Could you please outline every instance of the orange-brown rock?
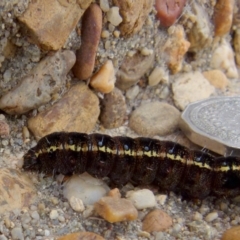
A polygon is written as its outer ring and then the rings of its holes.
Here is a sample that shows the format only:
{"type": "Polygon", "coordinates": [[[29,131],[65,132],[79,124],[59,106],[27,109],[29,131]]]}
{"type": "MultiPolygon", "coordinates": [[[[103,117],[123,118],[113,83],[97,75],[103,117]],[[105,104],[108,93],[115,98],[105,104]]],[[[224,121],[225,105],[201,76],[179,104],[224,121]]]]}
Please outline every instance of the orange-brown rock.
{"type": "Polygon", "coordinates": [[[153,4],[154,0],[140,0],[136,1],[128,0],[113,0],[114,4],[119,7],[121,16],[123,17],[123,21],[120,25],[120,30],[122,35],[126,36],[129,35],[134,34],[140,31],[148,15],[152,9],[153,4]]]}
{"type": "Polygon", "coordinates": [[[15,209],[20,209],[24,207],[28,207],[35,201],[36,197],[36,190],[33,184],[30,179],[26,176],[26,173],[20,172],[14,169],[1,168],[0,171],[0,213],[2,214],[6,212],[7,211],[11,211],[15,209]]]}
{"type": "Polygon", "coordinates": [[[223,90],[226,88],[229,83],[229,81],[226,76],[222,71],[218,70],[209,70],[211,71],[207,71],[203,72],[203,76],[215,87],[220,89],[223,90]]]}
{"type": "Polygon", "coordinates": [[[182,62],[184,58],[184,56],[188,50],[190,46],[190,42],[186,41],[184,30],[182,26],[180,25],[175,25],[168,29],[169,35],[170,35],[163,47],[163,51],[164,51],[166,57],[166,61],[170,70],[172,74],[175,74],[179,72],[182,68],[182,62]]]}
{"type": "Polygon", "coordinates": [[[61,48],[65,43],[68,37],[71,32],[75,27],[80,19],[85,10],[90,4],[93,0],[80,0],[76,1],[58,0],[36,0],[30,2],[28,8],[18,19],[26,26],[27,30],[31,37],[31,41],[38,45],[45,50],[57,50],[61,48]]]}
{"type": "Polygon", "coordinates": [[[136,209],[133,205],[132,202],[126,199],[106,196],[108,197],[102,197],[94,206],[97,213],[107,221],[111,223],[123,221],[129,221],[137,219],[138,213],[136,209]]]}
{"type": "Polygon", "coordinates": [[[240,232],[240,226],[235,226],[229,229],[224,232],[222,237],[221,240],[239,240],[240,232]]]}
{"type": "Polygon", "coordinates": [[[143,221],[143,223],[142,227],[143,231],[152,232],[157,232],[166,230],[172,226],[173,222],[172,218],[166,213],[163,211],[159,209],[155,209],[146,215],[143,221]]]}
{"type": "Polygon", "coordinates": [[[218,0],[215,6],[214,10],[214,14],[213,19],[214,19],[214,23],[215,31],[214,29],[215,36],[217,36],[221,37],[229,33],[230,30],[232,25],[233,16],[234,2],[236,1],[232,0],[218,0]]]}
{"type": "Polygon", "coordinates": [[[40,112],[37,116],[30,118],[28,122],[28,126],[35,136],[38,139],[50,133],[58,131],[62,131],[91,132],[96,124],[99,114],[99,101],[96,95],[83,83],[75,85],[57,102],[45,111],[40,112]]]}
{"type": "Polygon", "coordinates": [[[104,238],[99,235],[92,232],[76,232],[74,233],[68,234],[64,236],[58,237],[57,240],[104,240],[104,238]]]}
{"type": "Polygon", "coordinates": [[[91,4],[89,8],[85,12],[82,19],[81,40],[81,45],[79,49],[76,53],[76,57],[77,59],[75,64],[73,68],[73,72],[76,77],[80,80],[87,80],[92,74],[95,64],[95,59],[101,35],[102,29],[102,12],[100,8],[97,4],[91,4]]]}

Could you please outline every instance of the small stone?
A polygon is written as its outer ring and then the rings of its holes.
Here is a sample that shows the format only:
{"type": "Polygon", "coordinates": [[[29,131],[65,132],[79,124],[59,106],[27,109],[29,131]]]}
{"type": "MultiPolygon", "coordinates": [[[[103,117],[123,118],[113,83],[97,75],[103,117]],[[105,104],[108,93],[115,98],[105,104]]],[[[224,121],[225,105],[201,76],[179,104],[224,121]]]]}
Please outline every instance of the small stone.
{"type": "Polygon", "coordinates": [[[109,31],[105,30],[103,32],[102,30],[101,37],[104,38],[108,38],[110,35],[109,31]]]}
{"type": "Polygon", "coordinates": [[[57,210],[55,209],[51,210],[51,211],[49,215],[50,219],[53,219],[51,220],[57,219],[59,215],[57,210]]]}
{"type": "Polygon", "coordinates": [[[143,221],[142,229],[145,231],[150,232],[158,232],[163,231],[168,229],[172,226],[173,222],[172,218],[166,213],[159,209],[156,209],[147,214],[143,221]]]}
{"type": "Polygon", "coordinates": [[[169,77],[164,68],[159,67],[155,67],[151,73],[148,78],[148,85],[150,86],[154,86],[161,82],[165,84],[168,84],[169,80],[169,77]]]}
{"type": "Polygon", "coordinates": [[[79,212],[83,212],[85,209],[84,205],[81,199],[78,198],[74,196],[71,196],[69,200],[70,205],[74,211],[79,212]]]}
{"type": "Polygon", "coordinates": [[[197,221],[201,221],[203,218],[202,214],[198,212],[195,212],[194,216],[193,214],[193,220],[197,221]]]}
{"type": "Polygon", "coordinates": [[[182,74],[177,77],[172,85],[173,97],[175,103],[177,107],[178,107],[182,110],[184,110],[187,105],[192,102],[200,100],[207,98],[212,94],[215,92],[215,88],[208,82],[200,72],[190,72],[192,73],[188,73],[182,74]]]}
{"type": "Polygon", "coordinates": [[[182,12],[184,6],[186,2],[186,0],[157,0],[155,1],[155,5],[157,12],[157,17],[160,21],[161,26],[168,27],[174,24],[182,12]]]}
{"type": "Polygon", "coordinates": [[[24,240],[24,237],[23,232],[21,227],[16,227],[11,230],[11,235],[13,240],[24,240]]]}
{"type": "Polygon", "coordinates": [[[167,199],[167,195],[163,194],[165,195],[161,194],[156,196],[156,201],[162,205],[164,205],[165,204],[167,199]]]}
{"type": "Polygon", "coordinates": [[[52,95],[58,92],[66,82],[66,76],[69,71],[72,67],[76,59],[73,51],[66,50],[62,52],[57,52],[52,55],[47,57],[38,64],[28,75],[21,79],[19,84],[13,89],[1,97],[0,102],[0,109],[1,109],[9,114],[21,114],[38,107],[50,101],[52,97],[52,95]]]}
{"type": "Polygon", "coordinates": [[[99,105],[99,100],[97,96],[83,83],[81,84],[77,84],[72,86],[69,90],[61,99],[46,110],[41,112],[36,116],[29,119],[28,122],[28,127],[33,133],[37,140],[38,139],[44,136],[53,132],[60,131],[67,131],[84,132],[88,132],[92,131],[97,121],[100,112],[99,105]]]}
{"type": "Polygon", "coordinates": [[[222,90],[225,90],[227,86],[229,83],[229,81],[226,76],[222,71],[218,70],[212,70],[204,72],[203,71],[203,75],[213,86],[222,90]]]}
{"type": "Polygon", "coordinates": [[[120,30],[122,35],[125,36],[131,35],[135,34],[141,30],[148,16],[152,9],[154,1],[152,0],[140,0],[136,1],[128,0],[113,0],[114,5],[118,6],[120,10],[120,13],[123,19],[122,23],[120,25],[120,30]]]}
{"type": "MultiPolygon", "coordinates": [[[[93,204],[98,201],[99,201],[99,199],[106,195],[109,191],[109,187],[107,186],[105,182],[100,179],[93,178],[93,177],[86,173],[79,175],[74,175],[64,183],[64,187],[63,192],[64,197],[68,199],[69,203],[71,201],[72,197],[74,197],[76,201],[74,202],[78,204],[79,204],[79,199],[81,199],[84,205],[89,205],[93,204]]],[[[77,205],[75,203],[74,207],[77,205]]]]}
{"type": "Polygon", "coordinates": [[[108,12],[110,8],[109,5],[109,1],[107,0],[100,0],[100,8],[101,8],[103,12],[108,12]]]}
{"type": "Polygon", "coordinates": [[[206,222],[211,222],[218,218],[218,213],[216,212],[212,212],[208,214],[205,218],[206,222]]]}
{"type": "Polygon", "coordinates": [[[236,63],[239,67],[240,65],[240,29],[237,29],[234,34],[233,39],[233,44],[235,52],[236,59],[236,63]]]}
{"type": "Polygon", "coordinates": [[[109,11],[107,13],[107,19],[112,25],[117,26],[122,22],[122,18],[119,13],[119,7],[111,7],[109,11]]]}
{"type": "Polygon", "coordinates": [[[40,218],[39,213],[37,211],[33,211],[31,214],[31,217],[34,219],[39,220],[40,218]]]}
{"type": "Polygon", "coordinates": [[[221,37],[229,33],[230,30],[232,26],[233,15],[234,5],[235,0],[218,0],[214,8],[214,16],[213,14],[215,36],[221,37]],[[224,22],[223,20],[224,18],[224,22]]]}
{"type": "Polygon", "coordinates": [[[166,61],[170,70],[172,74],[175,74],[182,70],[182,64],[184,57],[190,46],[190,42],[186,40],[185,35],[184,28],[180,25],[174,25],[168,29],[169,35],[170,35],[167,40],[163,47],[163,51],[164,51],[166,57],[166,61]]]}
{"type": "Polygon", "coordinates": [[[138,52],[134,54],[129,56],[125,57],[121,66],[117,73],[117,79],[116,86],[122,90],[125,90],[129,88],[138,82],[143,75],[152,67],[154,60],[155,55],[153,54],[146,56],[144,56],[140,53],[138,52]]]}
{"type": "Polygon", "coordinates": [[[114,88],[115,83],[116,79],[115,72],[113,64],[111,60],[109,60],[105,62],[99,70],[99,71],[92,76],[90,80],[90,85],[95,89],[103,93],[110,93],[114,88]]]}
{"type": "Polygon", "coordinates": [[[119,89],[115,88],[114,89],[111,93],[105,95],[103,100],[102,98],[101,103],[101,109],[100,118],[99,118],[102,124],[105,128],[116,128],[122,126],[126,113],[127,106],[126,105],[125,99],[122,93],[119,89]]]}
{"type": "Polygon", "coordinates": [[[222,237],[221,240],[239,240],[240,232],[240,226],[236,226],[234,227],[233,227],[229,229],[224,232],[222,237]]]}
{"type": "Polygon", "coordinates": [[[147,56],[153,54],[153,50],[151,49],[147,49],[149,48],[145,47],[141,49],[141,53],[143,56],[147,56]]]}
{"type": "Polygon", "coordinates": [[[140,89],[138,85],[136,85],[128,89],[126,93],[126,97],[131,100],[136,98],[139,93],[140,89]]]}
{"type": "Polygon", "coordinates": [[[83,239],[88,240],[103,240],[105,239],[100,236],[100,235],[90,232],[77,232],[69,234],[68,234],[64,236],[58,237],[57,236],[56,240],[81,240],[79,239],[85,240],[83,239]]]}
{"type": "Polygon", "coordinates": [[[156,205],[156,200],[154,195],[153,192],[147,189],[143,189],[141,190],[133,191],[128,191],[126,195],[126,198],[130,200],[138,210],[144,209],[147,208],[155,207],[156,205]]]}
{"type": "Polygon", "coordinates": [[[230,44],[224,39],[220,43],[214,50],[212,56],[210,64],[210,67],[213,69],[218,69],[223,71],[228,78],[238,78],[238,71],[236,67],[233,50],[230,44]]]}
{"type": "Polygon", "coordinates": [[[169,104],[161,102],[150,102],[152,103],[145,104],[139,107],[133,111],[129,121],[129,127],[140,135],[145,136],[166,135],[174,132],[178,125],[179,120],[180,116],[180,112],[176,108],[169,104]]]}
{"type": "Polygon", "coordinates": [[[92,74],[95,64],[96,53],[98,48],[102,30],[102,12],[100,8],[97,4],[93,3],[89,7],[84,14],[82,19],[81,38],[81,44],[80,48],[76,51],[76,62],[72,70],[74,75],[80,80],[87,80],[92,74]]]}
{"type": "Polygon", "coordinates": [[[0,136],[3,137],[8,137],[10,133],[10,129],[9,125],[6,121],[4,115],[1,114],[0,115],[4,116],[2,117],[4,118],[0,118],[0,136]]]}
{"type": "Polygon", "coordinates": [[[127,200],[127,199],[111,197],[103,197],[94,205],[95,209],[96,212],[107,221],[111,223],[123,221],[131,221],[137,219],[138,213],[131,201],[127,200]]]}
{"type": "Polygon", "coordinates": [[[63,47],[69,35],[76,26],[85,10],[90,4],[92,0],[66,1],[52,0],[50,5],[48,0],[43,0],[37,1],[30,2],[27,9],[18,19],[26,26],[29,31],[30,36],[32,41],[39,46],[45,50],[57,50],[63,47]],[[59,34],[59,26],[61,26],[61,34],[59,34]]]}
{"type": "Polygon", "coordinates": [[[113,197],[117,198],[121,198],[121,194],[118,188],[113,188],[115,189],[111,189],[108,194],[109,197],[112,197],[115,198],[113,197]]]}

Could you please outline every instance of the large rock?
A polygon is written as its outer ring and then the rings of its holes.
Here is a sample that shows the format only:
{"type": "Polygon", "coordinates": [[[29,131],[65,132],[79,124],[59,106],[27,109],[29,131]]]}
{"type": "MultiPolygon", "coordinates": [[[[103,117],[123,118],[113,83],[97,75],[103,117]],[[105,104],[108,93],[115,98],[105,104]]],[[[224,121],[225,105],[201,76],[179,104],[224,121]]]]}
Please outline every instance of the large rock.
{"type": "Polygon", "coordinates": [[[80,0],[76,1],[58,0],[36,0],[30,2],[28,8],[23,15],[18,18],[26,27],[31,36],[31,40],[45,50],[57,50],[63,47],[72,30],[76,27],[77,24],[85,10],[90,4],[93,0],[80,0]]]}
{"type": "Polygon", "coordinates": [[[99,101],[96,95],[83,83],[75,85],[56,103],[48,109],[40,113],[36,116],[29,119],[28,124],[29,128],[34,134],[37,139],[42,137],[53,132],[60,131],[65,131],[88,132],[92,131],[97,121],[100,112],[99,105],[99,101]]]}
{"type": "Polygon", "coordinates": [[[67,74],[74,64],[76,59],[75,54],[71,51],[67,50],[62,52],[58,52],[51,56],[47,57],[38,64],[28,75],[24,77],[16,87],[1,97],[0,102],[0,109],[1,109],[9,114],[21,114],[33,109],[37,108],[43,104],[48,103],[51,99],[53,94],[57,93],[66,82],[66,76],[67,74]]]}

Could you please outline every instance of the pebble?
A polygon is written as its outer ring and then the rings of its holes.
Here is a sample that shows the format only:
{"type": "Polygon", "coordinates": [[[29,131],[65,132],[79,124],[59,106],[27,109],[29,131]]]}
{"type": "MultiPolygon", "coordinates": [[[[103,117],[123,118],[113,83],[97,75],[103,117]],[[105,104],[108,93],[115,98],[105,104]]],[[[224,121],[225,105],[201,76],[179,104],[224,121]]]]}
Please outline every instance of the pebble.
{"type": "Polygon", "coordinates": [[[105,95],[103,99],[101,101],[101,106],[100,121],[105,128],[116,128],[122,126],[126,113],[127,106],[126,105],[125,98],[122,93],[118,88],[114,88],[114,90],[110,93],[105,95]]]}
{"type": "Polygon", "coordinates": [[[218,70],[209,70],[211,71],[207,71],[203,72],[203,75],[213,86],[222,90],[225,90],[227,86],[229,83],[229,81],[226,76],[222,71],[218,70]]]}
{"type": "Polygon", "coordinates": [[[213,23],[214,21],[214,32],[215,36],[221,37],[229,33],[230,30],[232,26],[233,15],[234,9],[234,0],[218,0],[214,8],[213,23]],[[224,18],[224,22],[223,20],[224,18]]]}
{"type": "Polygon", "coordinates": [[[72,86],[66,94],[62,96],[60,100],[47,109],[41,112],[36,116],[29,119],[28,122],[28,127],[32,132],[37,139],[42,137],[53,132],[59,131],[80,132],[88,132],[92,131],[97,121],[100,112],[99,105],[99,99],[84,83],[80,83],[72,86]]]}
{"type": "Polygon", "coordinates": [[[119,7],[118,7],[114,6],[116,7],[111,7],[109,11],[107,13],[107,19],[113,26],[117,26],[122,22],[122,18],[119,13],[119,7]]]}
{"type": "Polygon", "coordinates": [[[161,26],[168,27],[174,24],[178,18],[181,14],[184,6],[186,4],[186,0],[156,0],[155,2],[155,6],[157,13],[157,17],[160,21],[161,26]]]}
{"type": "Polygon", "coordinates": [[[238,71],[236,67],[233,49],[232,48],[230,44],[225,39],[220,42],[220,43],[214,50],[212,54],[211,62],[210,63],[210,67],[213,69],[218,69],[223,71],[228,78],[238,78],[238,71]]]}
{"type": "Polygon", "coordinates": [[[129,191],[127,192],[126,197],[126,198],[132,202],[135,207],[139,210],[147,208],[151,208],[156,206],[156,200],[154,195],[153,192],[147,189],[140,189],[142,190],[133,191],[135,190],[129,191]]]}
{"type": "Polygon", "coordinates": [[[71,196],[69,200],[69,203],[73,210],[77,212],[83,212],[85,209],[83,202],[81,199],[75,196],[71,196]]]}
{"type": "Polygon", "coordinates": [[[197,71],[195,72],[181,74],[176,78],[172,85],[173,97],[175,103],[177,107],[178,107],[182,110],[184,110],[187,105],[192,102],[204,99],[210,97],[210,95],[214,93],[215,92],[215,88],[210,84],[200,72],[197,71]]]}
{"type": "Polygon", "coordinates": [[[24,237],[23,232],[21,227],[16,227],[11,230],[11,235],[13,240],[24,240],[24,237]]]}
{"type": "Polygon", "coordinates": [[[195,212],[194,216],[193,214],[193,220],[197,221],[201,221],[203,218],[202,214],[198,212],[195,212]]]}
{"type": "Polygon", "coordinates": [[[166,42],[163,47],[163,51],[164,51],[167,64],[172,74],[175,74],[182,70],[182,64],[184,57],[190,46],[190,42],[186,40],[185,33],[183,27],[180,25],[174,25],[168,29],[169,36],[166,42]]]}
{"type": "Polygon", "coordinates": [[[6,120],[4,115],[2,114],[0,114],[0,136],[3,137],[9,137],[10,131],[10,127],[6,120]]]}
{"type": "Polygon", "coordinates": [[[133,111],[129,121],[129,127],[140,135],[145,136],[166,135],[171,133],[177,129],[180,116],[180,112],[176,108],[169,104],[162,102],[150,102],[152,103],[145,104],[139,107],[133,111]]]}
{"type": "Polygon", "coordinates": [[[222,237],[221,240],[239,240],[240,232],[240,226],[234,226],[236,227],[232,227],[224,232],[222,237]]]}
{"type": "Polygon", "coordinates": [[[79,200],[80,198],[84,205],[91,205],[98,201],[101,197],[105,196],[109,190],[109,188],[105,182],[100,179],[94,178],[88,174],[86,173],[85,173],[78,176],[79,175],[74,175],[66,182],[64,184],[63,194],[65,198],[67,198],[71,206],[73,202],[71,202],[72,197],[74,197],[76,201],[75,200],[74,205],[73,205],[75,209],[79,209],[81,208],[79,200]]]}
{"type": "Polygon", "coordinates": [[[58,211],[55,209],[51,210],[51,211],[49,215],[50,219],[54,220],[58,218],[59,216],[58,211]]]}
{"type": "Polygon", "coordinates": [[[0,109],[1,109],[9,114],[21,114],[33,109],[37,108],[42,105],[49,102],[51,99],[53,94],[58,92],[66,82],[66,76],[67,74],[74,64],[76,59],[74,53],[68,50],[61,52],[57,52],[52,55],[47,57],[43,60],[26,76],[22,78],[17,86],[1,97],[0,102],[0,109]]]}
{"type": "Polygon", "coordinates": [[[111,60],[107,60],[101,67],[98,72],[93,75],[90,80],[90,85],[96,90],[102,93],[109,93],[112,91],[113,91],[116,79],[115,72],[113,64],[111,60]]]}
{"type": "Polygon", "coordinates": [[[143,221],[142,229],[145,231],[150,232],[157,232],[164,231],[168,229],[172,226],[173,222],[172,218],[166,213],[163,211],[159,209],[155,209],[146,215],[143,221]]]}
{"type": "Polygon", "coordinates": [[[122,35],[124,36],[133,35],[140,31],[142,28],[148,16],[151,11],[153,6],[154,0],[140,0],[136,1],[128,0],[114,0],[114,5],[118,6],[120,10],[120,15],[122,16],[123,20],[120,26],[120,30],[122,35]]]}
{"type": "Polygon", "coordinates": [[[76,62],[72,70],[74,75],[80,80],[87,80],[92,74],[95,64],[96,53],[98,48],[102,30],[102,12],[100,8],[96,3],[92,3],[88,9],[85,12],[82,19],[81,40],[81,44],[80,48],[76,52],[76,62]]]}
{"type": "Polygon", "coordinates": [[[208,214],[207,215],[205,218],[206,222],[211,222],[218,218],[218,213],[216,212],[212,212],[208,214]]]}
{"type": "Polygon", "coordinates": [[[155,67],[151,73],[148,78],[148,85],[150,86],[154,86],[161,82],[165,84],[168,84],[169,82],[169,76],[165,69],[161,67],[155,67]]]}
{"type": "Polygon", "coordinates": [[[95,211],[108,222],[112,223],[124,221],[131,221],[137,219],[138,213],[136,209],[130,200],[129,200],[122,198],[111,197],[107,196],[108,197],[102,197],[99,201],[94,204],[95,211]]]}
{"type": "Polygon", "coordinates": [[[85,232],[78,232],[67,234],[67,235],[56,238],[56,240],[78,240],[82,239],[83,240],[104,240],[104,238],[97,234],[92,232],[87,232],[83,231],[85,232]]]}
{"type": "Polygon", "coordinates": [[[72,31],[76,26],[80,19],[85,9],[89,6],[92,1],[90,0],[68,1],[63,1],[53,0],[50,5],[48,0],[42,0],[38,2],[30,2],[26,11],[22,15],[17,18],[24,24],[29,31],[28,32],[30,35],[32,43],[33,42],[45,50],[57,50],[62,48],[69,36],[72,31]],[[59,34],[59,26],[61,26],[61,34],[59,34]]]}
{"type": "Polygon", "coordinates": [[[33,184],[30,179],[26,176],[26,174],[17,170],[13,169],[1,168],[0,171],[0,183],[1,201],[1,205],[0,212],[1,214],[14,209],[20,209],[24,207],[28,206],[34,202],[36,198],[36,190],[33,184]]]}
{"type": "Polygon", "coordinates": [[[109,10],[110,9],[108,0],[100,0],[100,8],[101,8],[103,12],[108,12],[109,10]]]}
{"type": "Polygon", "coordinates": [[[163,194],[165,195],[161,194],[156,196],[156,201],[162,205],[164,205],[165,204],[167,199],[167,195],[163,194]]]}
{"type": "Polygon", "coordinates": [[[40,218],[39,213],[37,211],[33,211],[32,213],[31,211],[31,217],[34,219],[39,220],[40,218]]]}
{"type": "Polygon", "coordinates": [[[240,29],[237,29],[234,34],[233,39],[233,44],[235,53],[236,61],[237,66],[240,66],[240,29]]]}
{"type": "Polygon", "coordinates": [[[136,85],[130,88],[126,91],[126,97],[131,100],[135,99],[139,93],[140,89],[138,85],[136,85]]]}
{"type": "Polygon", "coordinates": [[[137,52],[131,56],[127,56],[125,57],[121,66],[117,73],[117,79],[116,86],[122,90],[126,90],[137,83],[140,79],[152,66],[154,61],[154,56],[156,55],[152,54],[147,56],[143,56],[141,53],[137,52]]]}

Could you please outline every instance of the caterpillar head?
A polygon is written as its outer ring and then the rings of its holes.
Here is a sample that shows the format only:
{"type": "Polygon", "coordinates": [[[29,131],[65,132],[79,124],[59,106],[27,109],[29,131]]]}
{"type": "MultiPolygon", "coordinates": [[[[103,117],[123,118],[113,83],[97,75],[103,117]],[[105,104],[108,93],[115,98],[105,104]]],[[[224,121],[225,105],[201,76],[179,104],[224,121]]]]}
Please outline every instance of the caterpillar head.
{"type": "Polygon", "coordinates": [[[38,171],[40,167],[40,165],[38,159],[38,158],[35,151],[33,150],[35,149],[30,149],[24,156],[23,158],[24,162],[23,163],[23,167],[21,167],[25,170],[29,170],[38,171]]]}

